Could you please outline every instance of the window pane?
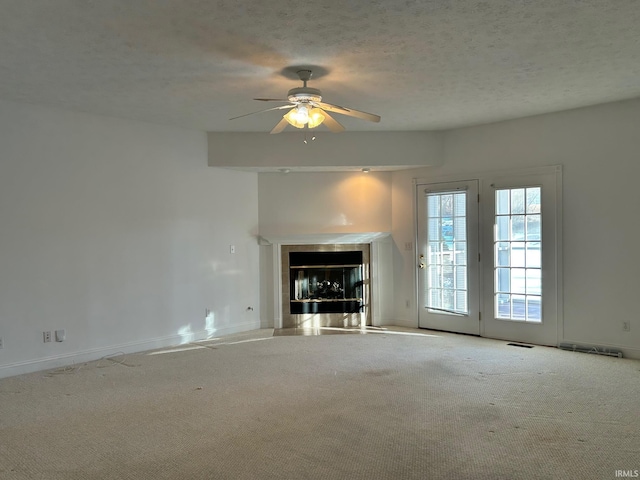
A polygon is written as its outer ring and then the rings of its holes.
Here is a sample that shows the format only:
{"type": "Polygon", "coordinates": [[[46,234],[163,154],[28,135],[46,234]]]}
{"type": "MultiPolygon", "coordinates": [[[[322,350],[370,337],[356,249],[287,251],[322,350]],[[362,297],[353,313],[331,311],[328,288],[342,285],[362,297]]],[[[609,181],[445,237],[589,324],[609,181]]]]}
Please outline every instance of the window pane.
{"type": "Polygon", "coordinates": [[[510,240],[525,240],[525,227],[524,229],[525,221],[525,215],[515,215],[511,217],[511,235],[510,240]]]}
{"type": "Polygon", "coordinates": [[[538,213],[533,215],[527,215],[526,220],[526,230],[527,228],[526,239],[529,240],[540,240],[541,230],[541,217],[538,213]]]}
{"type": "Polygon", "coordinates": [[[511,268],[511,288],[509,291],[513,293],[526,293],[526,272],[524,268],[511,268]]]}
{"type": "Polygon", "coordinates": [[[448,250],[452,249],[453,245],[452,243],[454,238],[453,223],[453,219],[451,218],[443,217],[441,223],[441,240],[443,241],[446,248],[448,250]]]}
{"type": "Polygon", "coordinates": [[[428,265],[428,279],[430,288],[441,288],[440,275],[440,267],[435,265],[428,265]]]}
{"type": "Polygon", "coordinates": [[[437,308],[441,308],[441,290],[437,289],[432,289],[429,293],[429,303],[427,306],[435,307],[437,308]]]}
{"type": "Polygon", "coordinates": [[[509,294],[497,294],[496,297],[496,301],[495,310],[497,318],[511,318],[511,302],[509,294]]]}
{"type": "Polygon", "coordinates": [[[526,266],[532,268],[541,268],[541,246],[540,242],[527,242],[526,266]]]}
{"type": "Polygon", "coordinates": [[[468,309],[467,304],[467,292],[465,291],[457,290],[455,294],[455,300],[456,304],[455,306],[455,310],[461,312],[467,312],[468,309]]]}
{"type": "Polygon", "coordinates": [[[440,217],[440,201],[439,196],[433,195],[427,195],[427,211],[428,217],[440,217]]]}
{"type": "Polygon", "coordinates": [[[459,240],[463,241],[466,240],[466,219],[463,217],[455,217],[454,222],[454,230],[453,234],[455,240],[459,240]]]}
{"type": "Polygon", "coordinates": [[[496,242],[495,262],[496,266],[506,266],[506,267],[510,266],[510,244],[507,242],[496,242]]]}
{"type": "Polygon", "coordinates": [[[510,292],[510,269],[506,268],[497,268],[496,271],[496,292],[510,292]]]}
{"type": "Polygon", "coordinates": [[[507,215],[510,213],[509,204],[509,190],[496,190],[496,215],[507,215]]]}
{"type": "Polygon", "coordinates": [[[527,321],[541,322],[542,318],[542,311],[541,306],[540,297],[527,296],[527,321]]]}
{"type": "Polygon", "coordinates": [[[540,198],[541,192],[541,187],[530,187],[526,189],[526,198],[527,208],[526,213],[541,213],[541,202],[540,198]]]}
{"type": "Polygon", "coordinates": [[[453,194],[440,194],[441,202],[441,216],[453,216],[453,194]]]}
{"type": "Polygon", "coordinates": [[[466,216],[466,193],[459,193],[454,195],[454,215],[464,217],[466,216]]]}
{"type": "Polygon", "coordinates": [[[512,295],[512,319],[521,320],[525,320],[526,316],[526,297],[523,295],[512,295]]]}
{"type": "Polygon", "coordinates": [[[511,214],[525,214],[525,189],[512,189],[511,192],[511,214]]]}
{"type": "Polygon", "coordinates": [[[429,218],[428,223],[428,240],[432,242],[440,241],[440,218],[429,218]]]}
{"type": "Polygon", "coordinates": [[[467,290],[467,270],[466,266],[456,266],[455,269],[455,282],[456,280],[455,288],[460,289],[467,290]]]}
{"type": "Polygon", "coordinates": [[[442,264],[441,257],[440,248],[440,244],[435,242],[430,242],[428,247],[427,262],[429,265],[436,264],[442,264]]]}
{"type": "Polygon", "coordinates": [[[541,295],[541,269],[526,269],[526,294],[541,295]]]}
{"type": "Polygon", "coordinates": [[[442,287],[447,288],[454,289],[454,273],[453,266],[448,265],[444,265],[442,268],[442,287]]]}
{"type": "Polygon", "coordinates": [[[455,242],[454,246],[455,256],[455,265],[467,265],[467,259],[466,242],[455,242]]]}
{"type": "Polygon", "coordinates": [[[511,267],[525,267],[525,242],[511,242],[511,267]]]}
{"type": "Polygon", "coordinates": [[[449,310],[455,310],[454,297],[454,290],[445,289],[443,290],[442,291],[442,308],[449,310]]]}
{"type": "Polygon", "coordinates": [[[509,240],[509,216],[499,216],[496,220],[496,240],[500,241],[503,240],[509,240]]]}

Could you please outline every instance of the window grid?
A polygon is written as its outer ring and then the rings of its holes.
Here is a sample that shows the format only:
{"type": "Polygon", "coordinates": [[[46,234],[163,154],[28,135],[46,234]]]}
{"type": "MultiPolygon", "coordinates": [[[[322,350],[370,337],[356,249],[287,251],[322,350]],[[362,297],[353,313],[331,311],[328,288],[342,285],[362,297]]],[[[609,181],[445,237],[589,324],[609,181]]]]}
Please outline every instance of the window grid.
{"type": "Polygon", "coordinates": [[[495,318],[502,319],[538,323],[542,322],[542,293],[541,282],[542,278],[541,257],[542,238],[541,217],[541,186],[496,189],[496,200],[494,244],[494,292],[495,318]]]}
{"type": "Polygon", "coordinates": [[[427,215],[428,219],[427,238],[427,307],[457,313],[468,314],[467,256],[466,219],[466,192],[462,191],[427,193],[427,215]]]}

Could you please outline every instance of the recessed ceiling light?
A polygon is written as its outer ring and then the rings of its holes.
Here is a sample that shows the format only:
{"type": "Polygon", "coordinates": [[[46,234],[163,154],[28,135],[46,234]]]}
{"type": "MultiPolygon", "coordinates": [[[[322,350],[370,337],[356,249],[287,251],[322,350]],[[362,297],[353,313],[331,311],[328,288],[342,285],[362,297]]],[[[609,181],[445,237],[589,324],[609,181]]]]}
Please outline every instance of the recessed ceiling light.
{"type": "Polygon", "coordinates": [[[279,171],[284,174],[286,174],[290,173],[291,170],[287,168],[280,168],[279,171]]]}
{"type": "Polygon", "coordinates": [[[364,173],[368,173],[372,170],[369,168],[362,168],[362,172],[364,173]]]}

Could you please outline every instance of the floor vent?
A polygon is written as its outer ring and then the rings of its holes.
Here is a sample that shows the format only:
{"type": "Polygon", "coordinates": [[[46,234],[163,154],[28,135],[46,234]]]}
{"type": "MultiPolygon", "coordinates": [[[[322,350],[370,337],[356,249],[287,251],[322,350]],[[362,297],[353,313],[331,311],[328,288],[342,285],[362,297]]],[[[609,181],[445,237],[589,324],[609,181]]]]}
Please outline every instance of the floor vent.
{"type": "Polygon", "coordinates": [[[514,343],[509,343],[506,345],[511,346],[513,346],[525,348],[533,348],[533,346],[531,345],[520,344],[514,343]]]}
{"type": "Polygon", "coordinates": [[[591,346],[574,344],[566,343],[560,343],[559,348],[564,350],[585,353],[590,353],[595,354],[615,357],[622,358],[622,351],[615,349],[605,347],[597,346],[591,346]]]}

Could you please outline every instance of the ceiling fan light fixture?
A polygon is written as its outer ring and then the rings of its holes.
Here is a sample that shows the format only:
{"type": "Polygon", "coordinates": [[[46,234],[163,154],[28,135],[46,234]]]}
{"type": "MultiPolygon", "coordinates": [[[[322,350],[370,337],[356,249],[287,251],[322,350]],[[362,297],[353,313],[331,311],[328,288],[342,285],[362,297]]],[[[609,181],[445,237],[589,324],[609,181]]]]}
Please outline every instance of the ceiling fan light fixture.
{"type": "Polygon", "coordinates": [[[313,108],[309,113],[308,128],[315,128],[322,124],[325,120],[325,116],[320,108],[313,108]]]}
{"type": "Polygon", "coordinates": [[[311,129],[317,127],[324,122],[325,116],[323,112],[320,108],[311,108],[306,104],[300,104],[293,108],[286,114],[283,117],[288,123],[297,128],[303,128],[306,126],[311,129]]]}
{"type": "Polygon", "coordinates": [[[309,109],[307,105],[299,105],[293,108],[286,114],[283,117],[288,123],[297,128],[303,128],[309,121],[309,109]]]}

